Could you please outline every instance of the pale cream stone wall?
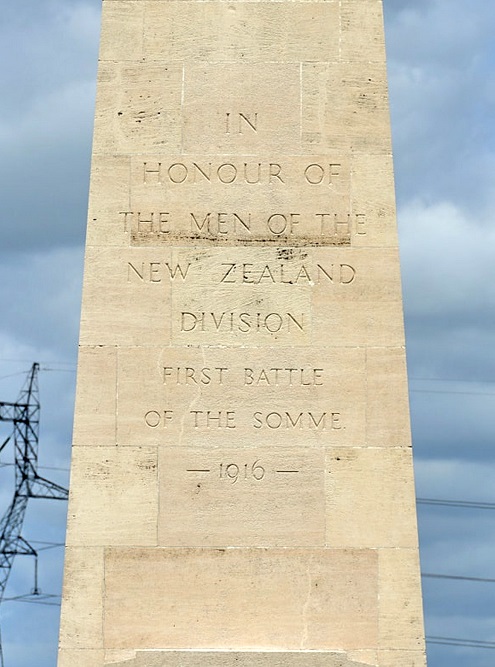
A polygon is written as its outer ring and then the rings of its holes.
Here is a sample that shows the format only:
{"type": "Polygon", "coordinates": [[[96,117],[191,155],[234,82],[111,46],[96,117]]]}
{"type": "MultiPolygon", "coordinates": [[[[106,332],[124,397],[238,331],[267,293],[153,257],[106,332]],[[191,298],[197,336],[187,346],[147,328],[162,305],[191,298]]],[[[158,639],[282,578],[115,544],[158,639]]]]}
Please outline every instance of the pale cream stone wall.
{"type": "Polygon", "coordinates": [[[211,664],[217,667],[320,667],[425,667],[399,266],[381,0],[104,0],[89,209],[59,666],[195,667],[211,664]]]}

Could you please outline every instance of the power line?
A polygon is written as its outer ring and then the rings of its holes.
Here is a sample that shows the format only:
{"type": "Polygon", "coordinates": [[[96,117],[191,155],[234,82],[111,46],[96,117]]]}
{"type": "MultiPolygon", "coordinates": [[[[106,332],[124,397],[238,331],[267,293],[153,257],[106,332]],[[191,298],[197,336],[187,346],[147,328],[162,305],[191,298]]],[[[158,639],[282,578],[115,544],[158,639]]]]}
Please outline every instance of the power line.
{"type": "Polygon", "coordinates": [[[14,377],[21,375],[25,375],[26,373],[26,371],[22,371],[14,373],[13,373],[6,375],[0,377],[0,381],[1,380],[9,378],[14,377]]]}
{"type": "Polygon", "coordinates": [[[38,593],[32,593],[3,599],[3,602],[19,602],[42,605],[49,606],[55,606],[60,607],[60,596],[58,595],[38,593]]]}
{"type": "MultiPolygon", "coordinates": [[[[492,650],[495,649],[495,642],[438,636],[426,636],[426,643],[438,645],[469,648],[486,649],[492,650]]],[[[484,509],[495,510],[495,503],[487,503],[438,499],[417,498],[417,503],[451,507],[456,507],[472,509],[484,509]]],[[[464,576],[432,573],[422,573],[421,578],[431,578],[449,580],[465,581],[481,583],[495,583],[494,578],[464,576]]]]}
{"type": "Polygon", "coordinates": [[[474,648],[495,649],[495,642],[487,641],[466,639],[435,636],[426,636],[426,643],[445,645],[467,647],[474,648]]]}
{"type": "Polygon", "coordinates": [[[61,372],[72,373],[76,373],[76,368],[70,369],[51,368],[49,367],[42,367],[41,366],[40,371],[46,371],[44,372],[50,371],[61,372]]]}
{"type": "Polygon", "coordinates": [[[32,545],[33,544],[42,545],[42,546],[36,548],[38,552],[46,550],[50,550],[56,548],[64,547],[66,545],[62,542],[49,542],[43,541],[31,540],[32,545]]]}
{"type": "MultiPolygon", "coordinates": [[[[70,468],[66,468],[49,466],[38,466],[36,467],[40,470],[48,470],[66,472],[70,472],[70,468]]],[[[12,462],[4,462],[0,461],[0,468],[5,467],[14,467],[16,464],[12,462]]]]}
{"type": "Polygon", "coordinates": [[[441,574],[431,573],[422,573],[420,577],[427,578],[445,579],[452,580],[457,580],[477,582],[490,583],[495,583],[495,578],[485,578],[464,576],[454,575],[441,574]]]}
{"type": "Polygon", "coordinates": [[[438,499],[424,498],[418,497],[416,500],[417,504],[422,504],[439,506],[454,507],[473,509],[478,509],[495,510],[495,503],[456,500],[438,499]]]}
{"type": "Polygon", "coordinates": [[[413,377],[409,376],[409,380],[416,381],[439,382],[451,382],[464,383],[487,384],[495,384],[495,380],[482,380],[472,379],[450,378],[431,378],[413,377]]]}
{"type": "MultiPolygon", "coordinates": [[[[22,363],[31,364],[33,359],[27,359],[5,358],[1,357],[0,361],[18,363],[22,363]]],[[[50,360],[52,361],[39,361],[38,364],[46,364],[67,365],[73,366],[77,365],[73,362],[63,361],[50,360]]]]}
{"type": "Polygon", "coordinates": [[[440,390],[414,389],[410,389],[410,393],[417,393],[440,394],[448,394],[471,395],[495,396],[495,392],[481,391],[464,391],[444,390],[440,390]]]}
{"type": "MultiPolygon", "coordinates": [[[[438,382],[447,383],[451,382],[463,384],[494,385],[495,381],[485,380],[446,378],[421,378],[409,377],[409,381],[428,382],[438,382]]],[[[495,395],[494,391],[476,391],[462,390],[440,389],[415,389],[411,388],[410,393],[429,393],[448,394],[471,395],[476,395],[491,396],[495,395]]]]}

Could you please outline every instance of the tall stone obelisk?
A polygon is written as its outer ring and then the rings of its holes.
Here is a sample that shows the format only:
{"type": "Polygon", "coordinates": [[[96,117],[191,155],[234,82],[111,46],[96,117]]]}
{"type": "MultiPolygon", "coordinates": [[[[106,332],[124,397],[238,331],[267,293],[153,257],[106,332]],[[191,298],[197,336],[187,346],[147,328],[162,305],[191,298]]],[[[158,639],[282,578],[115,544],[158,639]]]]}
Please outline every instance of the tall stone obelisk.
{"type": "Polygon", "coordinates": [[[381,0],[274,1],[214,0],[104,0],[87,242],[59,667],[100,667],[111,664],[133,667],[359,667],[420,667],[425,665],[412,465],[381,0]]]}

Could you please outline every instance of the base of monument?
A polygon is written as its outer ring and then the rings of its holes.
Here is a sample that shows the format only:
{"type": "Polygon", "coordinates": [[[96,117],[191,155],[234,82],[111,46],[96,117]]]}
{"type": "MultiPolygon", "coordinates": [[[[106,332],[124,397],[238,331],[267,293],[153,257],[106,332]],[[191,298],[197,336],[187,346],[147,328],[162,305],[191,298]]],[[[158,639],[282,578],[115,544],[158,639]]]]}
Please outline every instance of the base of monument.
{"type": "Polygon", "coordinates": [[[134,667],[426,667],[426,658],[424,650],[386,649],[360,649],[347,652],[341,651],[297,650],[231,650],[205,649],[201,650],[191,649],[156,649],[132,651],[93,649],[60,649],[58,667],[134,667]]]}
{"type": "Polygon", "coordinates": [[[216,650],[155,650],[137,651],[135,659],[106,663],[118,667],[361,667],[376,664],[373,662],[358,662],[351,660],[345,652],[339,651],[278,651],[274,650],[268,651],[250,650],[242,651],[216,650]]]}

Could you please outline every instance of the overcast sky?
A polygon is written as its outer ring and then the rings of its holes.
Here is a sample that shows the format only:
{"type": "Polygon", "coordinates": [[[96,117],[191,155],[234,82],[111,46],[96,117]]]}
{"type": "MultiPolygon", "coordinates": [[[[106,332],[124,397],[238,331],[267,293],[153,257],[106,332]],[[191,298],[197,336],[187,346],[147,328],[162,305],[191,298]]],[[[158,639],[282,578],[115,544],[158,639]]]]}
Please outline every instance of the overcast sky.
{"type": "MultiPolygon", "coordinates": [[[[495,3],[491,0],[385,0],[389,73],[413,430],[418,497],[495,503],[495,352],[495,120],[495,3]]],[[[40,385],[42,405],[40,465],[68,469],[74,381],[99,25],[100,0],[5,0],[0,25],[0,231],[0,400],[15,401],[30,362],[41,361],[40,385]]],[[[495,579],[495,511],[419,505],[422,572],[495,579]]],[[[424,584],[427,635],[495,642],[495,584],[426,578],[424,584]]],[[[6,601],[0,609],[6,667],[55,667],[59,608],[6,601]]],[[[65,502],[32,501],[24,534],[28,540],[64,541],[65,502]]],[[[429,644],[429,667],[493,667],[494,651],[429,644]]],[[[40,552],[40,584],[45,593],[60,594],[62,548],[40,552]]],[[[28,594],[33,586],[32,559],[18,557],[6,597],[28,594]]],[[[12,498],[12,468],[0,468],[0,516],[12,498]]],[[[65,485],[69,479],[65,471],[43,470],[44,474],[65,485]]],[[[9,462],[8,451],[0,460],[9,462]]]]}

